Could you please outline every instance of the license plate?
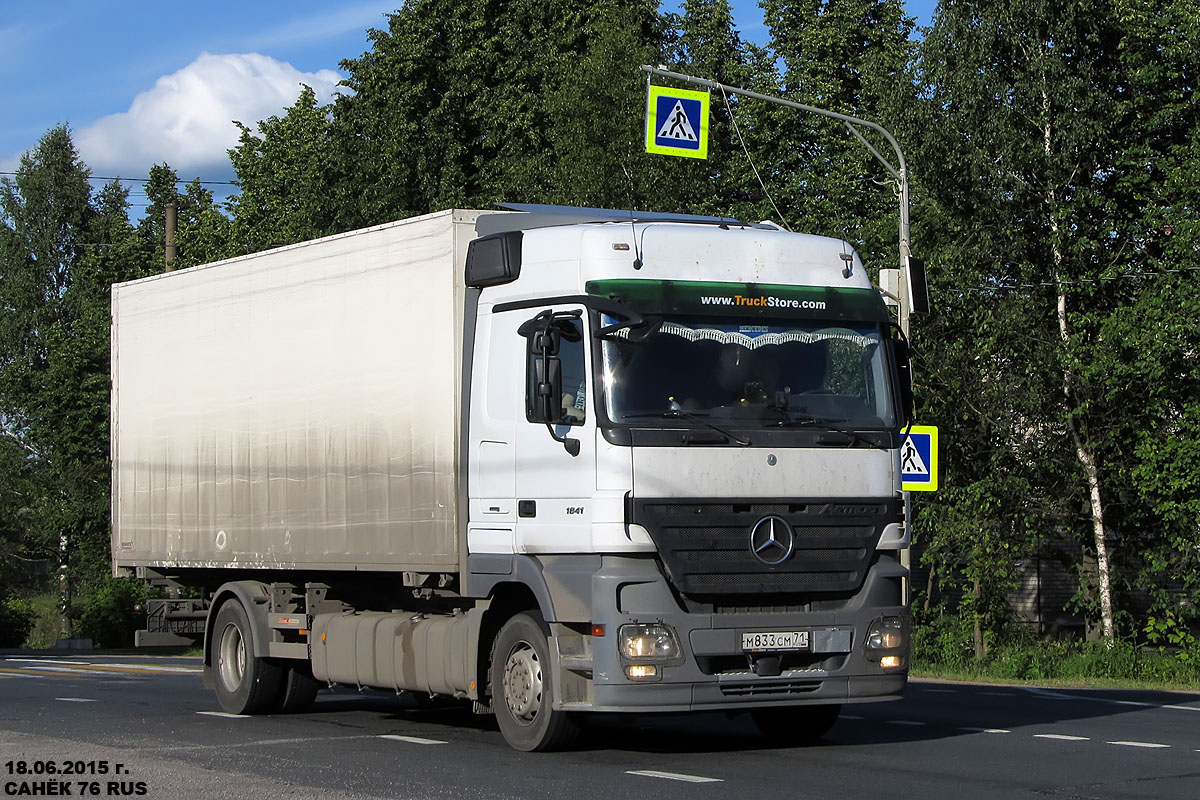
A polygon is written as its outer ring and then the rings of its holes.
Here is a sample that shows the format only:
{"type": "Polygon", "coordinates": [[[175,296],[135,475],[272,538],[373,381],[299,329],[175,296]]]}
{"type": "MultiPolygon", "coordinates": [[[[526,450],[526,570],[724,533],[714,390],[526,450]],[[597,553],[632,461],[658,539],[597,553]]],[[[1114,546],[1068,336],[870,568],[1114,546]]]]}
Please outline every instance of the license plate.
{"type": "Polygon", "coordinates": [[[810,646],[810,631],[778,631],[776,632],[745,632],[741,633],[742,641],[742,650],[751,652],[808,650],[810,646]]]}

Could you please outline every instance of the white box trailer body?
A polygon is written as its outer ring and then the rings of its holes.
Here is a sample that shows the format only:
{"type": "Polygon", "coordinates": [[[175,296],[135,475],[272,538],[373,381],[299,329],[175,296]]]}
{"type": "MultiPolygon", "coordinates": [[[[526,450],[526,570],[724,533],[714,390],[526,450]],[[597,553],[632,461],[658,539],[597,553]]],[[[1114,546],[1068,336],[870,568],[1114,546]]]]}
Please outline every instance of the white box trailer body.
{"type": "Polygon", "coordinates": [[[479,213],[453,210],[119,285],[113,291],[113,360],[114,561],[117,567],[210,567],[457,571],[459,561],[460,409],[464,295],[462,265],[479,213]]]}
{"type": "Polygon", "coordinates": [[[600,210],[510,206],[507,212],[452,210],[113,286],[113,558],[115,571],[200,590],[209,606],[203,624],[206,674],[224,710],[241,713],[299,710],[331,684],[454,696],[496,716],[508,743],[525,750],[556,748],[570,739],[578,712],[746,710],[764,730],[796,739],[819,735],[833,723],[843,703],[896,698],[905,686],[908,664],[908,531],[899,460],[908,355],[857,255],[845,242],[723,220],[600,210]]]}

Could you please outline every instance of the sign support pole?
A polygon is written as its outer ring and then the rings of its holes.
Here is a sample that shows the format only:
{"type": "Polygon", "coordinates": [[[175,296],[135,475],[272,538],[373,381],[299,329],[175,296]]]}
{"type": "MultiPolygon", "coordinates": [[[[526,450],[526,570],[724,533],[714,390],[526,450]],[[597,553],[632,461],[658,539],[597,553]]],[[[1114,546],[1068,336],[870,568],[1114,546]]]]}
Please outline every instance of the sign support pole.
{"type": "Polygon", "coordinates": [[[911,299],[909,295],[908,267],[911,250],[909,211],[909,186],[907,165],[901,149],[893,135],[879,124],[851,116],[779,98],[701,78],[643,64],[640,68],[649,75],[656,75],[752,98],[840,120],[899,184],[899,268],[900,272],[899,291],[899,324],[906,337],[909,333],[909,319],[911,311],[911,299]],[[876,132],[884,137],[894,151],[897,164],[893,165],[861,134],[860,126],[876,132]]]}

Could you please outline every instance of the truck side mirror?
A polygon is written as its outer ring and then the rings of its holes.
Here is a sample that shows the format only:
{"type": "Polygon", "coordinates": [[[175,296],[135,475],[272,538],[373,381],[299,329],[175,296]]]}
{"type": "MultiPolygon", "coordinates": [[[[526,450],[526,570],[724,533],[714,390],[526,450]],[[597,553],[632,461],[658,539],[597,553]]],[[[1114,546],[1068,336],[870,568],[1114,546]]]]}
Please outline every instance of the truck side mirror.
{"type": "Polygon", "coordinates": [[[553,313],[547,309],[518,327],[518,334],[529,341],[529,368],[526,401],[527,421],[545,424],[549,434],[554,440],[560,442],[571,456],[577,456],[581,448],[579,440],[561,436],[555,431],[555,426],[572,423],[564,418],[562,360],[558,357],[563,339],[569,342],[582,342],[583,338],[577,327],[580,312],[553,313]]]}

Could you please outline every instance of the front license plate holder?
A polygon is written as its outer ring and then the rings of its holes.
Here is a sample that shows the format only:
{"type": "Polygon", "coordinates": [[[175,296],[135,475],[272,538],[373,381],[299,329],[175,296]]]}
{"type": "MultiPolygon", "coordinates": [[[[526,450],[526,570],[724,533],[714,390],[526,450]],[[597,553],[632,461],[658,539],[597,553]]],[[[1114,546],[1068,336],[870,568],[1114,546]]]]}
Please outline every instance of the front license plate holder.
{"type": "Polygon", "coordinates": [[[742,651],[750,653],[777,652],[802,652],[811,650],[811,633],[807,630],[793,630],[791,631],[769,631],[741,632],[741,639],[742,651]]]}

